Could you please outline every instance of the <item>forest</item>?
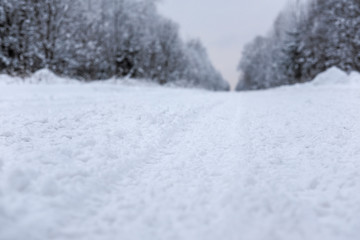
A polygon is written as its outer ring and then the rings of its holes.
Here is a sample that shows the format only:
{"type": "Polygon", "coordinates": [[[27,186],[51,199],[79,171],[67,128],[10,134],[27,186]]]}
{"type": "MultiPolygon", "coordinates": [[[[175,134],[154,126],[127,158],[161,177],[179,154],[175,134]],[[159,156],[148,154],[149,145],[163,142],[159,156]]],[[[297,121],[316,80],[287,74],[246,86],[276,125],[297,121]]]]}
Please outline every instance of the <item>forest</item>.
{"type": "Polygon", "coordinates": [[[287,6],[280,14],[276,20],[272,29],[266,37],[261,36],[257,37],[245,47],[238,69],[242,74],[236,90],[253,90],[262,89],[311,81],[316,76],[320,73],[332,67],[337,67],[347,72],[356,71],[360,71],[360,0],[310,0],[305,2],[295,1],[287,6]]]}
{"type": "Polygon", "coordinates": [[[182,86],[198,87],[213,90],[229,90],[229,86],[220,73],[213,66],[202,43],[198,40],[185,41],[180,37],[178,25],[157,13],[157,0],[7,0],[0,0],[0,73],[21,76],[26,76],[40,69],[46,68],[59,75],[78,79],[84,81],[90,81],[108,79],[113,77],[122,78],[147,79],[161,84],[176,83],[182,86]]]}
{"type": "Polygon", "coordinates": [[[0,0],[0,240],[359,240],[360,235],[360,0],[63,0],[0,0]],[[229,92],[229,85],[214,66],[219,67],[233,89],[238,82],[237,92],[229,92]],[[204,42],[183,38],[188,34],[199,35],[204,42]],[[256,36],[265,29],[271,30],[263,36],[256,36]],[[253,41],[243,48],[243,44],[255,37],[253,41]],[[283,8],[284,1],[292,2],[283,8]]]}

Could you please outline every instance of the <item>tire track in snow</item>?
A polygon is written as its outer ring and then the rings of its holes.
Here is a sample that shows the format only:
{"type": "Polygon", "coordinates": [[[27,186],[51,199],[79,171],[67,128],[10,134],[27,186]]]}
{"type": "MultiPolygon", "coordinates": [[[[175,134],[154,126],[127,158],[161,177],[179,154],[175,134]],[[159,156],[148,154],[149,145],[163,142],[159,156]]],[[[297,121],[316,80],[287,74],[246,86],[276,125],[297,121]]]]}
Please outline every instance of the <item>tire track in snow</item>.
{"type": "MultiPolygon", "coordinates": [[[[107,205],[104,207],[104,196],[99,196],[98,201],[90,201],[91,209],[97,209],[96,214],[91,218],[86,219],[84,226],[91,225],[96,225],[97,229],[87,235],[80,234],[84,240],[88,238],[97,231],[113,232],[113,237],[120,236],[127,236],[127,239],[183,239],[192,238],[199,239],[206,236],[210,239],[209,230],[215,227],[221,215],[217,210],[225,207],[231,195],[232,188],[238,174],[240,145],[233,140],[241,133],[235,132],[229,125],[238,125],[240,120],[243,116],[240,111],[231,110],[229,102],[224,102],[210,109],[205,109],[205,114],[198,115],[198,120],[186,119],[189,123],[185,129],[175,132],[168,137],[168,142],[148,156],[147,164],[134,169],[116,185],[108,195],[107,205]],[[104,219],[100,224],[97,219],[104,219]],[[224,125],[218,122],[222,121],[224,125]]],[[[71,231],[78,231],[83,219],[79,219],[71,231]]],[[[87,229],[83,229],[84,234],[87,229]]]]}
{"type": "MultiPolygon", "coordinates": [[[[36,95],[25,86],[22,93],[17,87],[12,87],[20,100],[11,104],[4,101],[0,107],[0,152],[5,152],[0,158],[0,239],[20,240],[59,239],[95,240],[120,239],[227,239],[231,240],[246,239],[288,240],[309,239],[356,239],[359,234],[360,197],[358,193],[360,178],[359,169],[360,118],[358,89],[311,89],[295,87],[250,93],[228,94],[163,90],[141,93],[130,90],[109,94],[109,88],[98,94],[81,87],[67,97],[54,94],[53,99],[47,95],[51,88],[38,86],[41,94],[36,95]],[[70,104],[79,100],[79,106],[70,104]]],[[[68,88],[62,89],[53,89],[67,94],[68,88]]],[[[13,98],[11,90],[7,95],[6,99],[13,98]]]]}
{"type": "MultiPolygon", "coordinates": [[[[155,151],[159,145],[166,144],[165,140],[176,132],[179,127],[186,128],[186,123],[219,103],[212,101],[208,103],[201,101],[202,97],[166,103],[159,104],[165,92],[156,90],[152,93],[148,93],[131,104],[131,109],[124,109],[123,99],[129,97],[120,95],[116,92],[109,94],[106,90],[103,95],[95,95],[95,101],[83,100],[90,95],[94,95],[92,91],[81,86],[71,99],[81,99],[80,105],[73,105],[69,98],[58,96],[57,87],[55,94],[51,91],[43,92],[41,87],[32,89],[42,93],[34,94],[25,87],[26,92],[20,94],[30,98],[25,101],[13,105],[12,118],[22,120],[18,122],[6,122],[2,127],[8,129],[10,133],[0,140],[9,141],[8,146],[1,146],[6,153],[4,161],[7,175],[0,176],[3,180],[0,185],[0,195],[2,189],[7,190],[9,194],[0,200],[0,220],[2,224],[0,231],[0,236],[8,236],[12,239],[21,239],[24,231],[29,239],[38,239],[42,236],[52,239],[57,235],[59,231],[69,224],[70,219],[83,216],[85,218],[94,214],[97,209],[85,209],[87,199],[92,199],[97,194],[106,196],[112,190],[112,186],[134,168],[141,167],[146,162],[148,155],[155,151]],[[129,155],[126,151],[120,151],[125,140],[131,143],[125,145],[128,149],[134,143],[138,144],[129,155]],[[31,220],[35,214],[42,216],[48,216],[48,220],[40,224],[31,220]],[[200,105],[196,108],[185,105],[195,100],[200,105]],[[135,124],[122,126],[119,120],[125,120],[135,124]],[[131,131],[138,128],[144,130],[146,135],[142,137],[142,132],[131,131]],[[17,141],[24,138],[30,139],[30,143],[24,143],[17,141]],[[129,128],[130,133],[123,133],[124,126],[129,128]],[[13,148],[19,148],[16,156],[13,148]],[[132,115],[137,108],[140,113],[132,115]],[[2,206],[6,206],[5,211],[1,211],[2,206]],[[31,148],[27,149],[27,144],[31,144],[31,148]],[[21,205],[20,201],[29,201],[21,205]],[[184,105],[176,108],[179,103],[184,105]],[[108,140],[116,141],[109,144],[108,140]],[[17,202],[10,201],[17,198],[17,202]]],[[[69,238],[78,234],[72,232],[64,233],[64,238],[69,238]]],[[[167,93],[176,96],[176,91],[167,93]]],[[[43,86],[47,91],[49,86],[43,86]]],[[[129,91],[129,95],[135,94],[129,91]]],[[[102,202],[106,205],[106,199],[102,202]]]]}
{"type": "MultiPolygon", "coordinates": [[[[152,166],[156,165],[165,158],[173,155],[168,146],[176,147],[172,139],[177,139],[181,136],[192,131],[200,118],[222,105],[220,101],[211,101],[205,105],[201,102],[199,107],[189,109],[187,114],[182,116],[180,121],[168,128],[162,134],[159,141],[151,143],[146,149],[134,156],[132,160],[126,166],[120,165],[106,171],[86,184],[85,190],[77,193],[79,197],[86,196],[86,199],[82,201],[82,205],[77,207],[75,215],[70,213],[66,218],[66,223],[63,230],[50,235],[53,239],[57,238],[61,239],[70,236],[79,239],[91,239],[92,235],[96,235],[96,231],[102,231],[99,229],[95,229],[90,233],[85,222],[92,220],[98,222],[101,218],[104,222],[98,224],[113,226],[114,222],[111,217],[105,214],[122,214],[114,208],[108,213],[108,206],[112,206],[111,202],[113,202],[112,198],[120,198],[125,194],[119,186],[127,182],[134,180],[139,180],[137,175],[151,170],[152,166]],[[89,209],[93,210],[89,217],[89,209]],[[85,225],[85,229],[80,228],[85,225]]],[[[71,197],[78,200],[78,197],[71,197]]],[[[93,222],[87,224],[97,224],[93,222]]],[[[131,206],[125,205],[125,208],[131,206]]]]}

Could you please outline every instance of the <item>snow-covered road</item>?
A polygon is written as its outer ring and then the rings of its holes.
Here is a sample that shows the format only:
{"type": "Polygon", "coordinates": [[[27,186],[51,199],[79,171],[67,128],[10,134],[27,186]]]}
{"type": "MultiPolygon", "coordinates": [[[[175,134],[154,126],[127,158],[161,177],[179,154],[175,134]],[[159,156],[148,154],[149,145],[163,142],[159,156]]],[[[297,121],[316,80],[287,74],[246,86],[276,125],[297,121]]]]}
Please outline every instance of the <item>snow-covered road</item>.
{"type": "Polygon", "coordinates": [[[107,84],[60,84],[56,85],[0,85],[0,240],[115,240],[177,240],[223,239],[230,240],[311,240],[328,239],[354,240],[360,237],[360,87],[332,86],[315,87],[310,85],[247,93],[213,93],[196,90],[163,89],[156,87],[130,87],[107,84]]]}

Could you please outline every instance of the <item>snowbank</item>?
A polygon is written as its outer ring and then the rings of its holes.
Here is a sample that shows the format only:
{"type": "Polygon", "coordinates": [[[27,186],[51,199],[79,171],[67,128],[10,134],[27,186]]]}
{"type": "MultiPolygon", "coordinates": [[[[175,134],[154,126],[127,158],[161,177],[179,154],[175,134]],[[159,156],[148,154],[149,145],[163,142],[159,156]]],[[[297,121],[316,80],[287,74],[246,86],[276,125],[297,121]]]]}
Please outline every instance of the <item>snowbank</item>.
{"type": "Polygon", "coordinates": [[[28,79],[30,83],[40,83],[55,84],[59,84],[73,82],[74,80],[63,78],[57,75],[50,70],[48,69],[41,69],[36,72],[28,79]]]}
{"type": "MultiPolygon", "coordinates": [[[[135,79],[124,77],[126,78],[113,78],[105,80],[99,80],[88,82],[81,81],[74,79],[59,76],[54,73],[48,69],[41,69],[32,74],[31,76],[23,78],[22,77],[12,76],[5,74],[0,74],[0,84],[4,85],[19,84],[32,84],[30,85],[37,84],[35,85],[42,84],[46,85],[77,84],[108,84],[112,85],[119,84],[123,86],[144,87],[152,87],[159,86],[159,84],[151,80],[145,79],[135,79]]],[[[171,88],[176,87],[186,87],[190,88],[190,86],[183,85],[179,84],[167,84],[166,86],[171,88]]]]}
{"type": "Polygon", "coordinates": [[[19,77],[16,77],[10,76],[6,74],[0,74],[0,84],[2,85],[6,85],[15,83],[19,83],[23,82],[23,79],[19,77]]]}
{"type": "Polygon", "coordinates": [[[97,80],[89,82],[80,81],[75,79],[67,78],[59,76],[54,73],[48,69],[41,69],[30,76],[25,78],[18,77],[14,76],[10,76],[6,74],[0,74],[0,85],[23,84],[37,85],[42,84],[46,85],[77,84],[83,84],[102,85],[106,84],[111,85],[116,85],[136,87],[141,87],[139,88],[148,87],[161,87],[159,86],[170,88],[182,88],[197,89],[202,90],[201,86],[196,86],[188,81],[184,80],[180,80],[173,82],[168,83],[164,85],[160,85],[153,80],[145,79],[135,79],[127,77],[121,78],[115,78],[115,77],[105,80],[97,80]]]}
{"type": "Polygon", "coordinates": [[[320,74],[310,83],[310,85],[315,86],[332,86],[336,85],[349,86],[359,86],[360,84],[360,73],[356,72],[352,72],[349,74],[336,67],[333,67],[320,74]]]}
{"type": "Polygon", "coordinates": [[[61,77],[52,72],[51,70],[47,69],[42,69],[35,72],[35,73],[28,77],[22,78],[23,77],[11,76],[5,74],[1,74],[0,77],[0,84],[7,84],[5,85],[12,84],[63,84],[76,83],[77,81],[70,79],[61,77]]]}

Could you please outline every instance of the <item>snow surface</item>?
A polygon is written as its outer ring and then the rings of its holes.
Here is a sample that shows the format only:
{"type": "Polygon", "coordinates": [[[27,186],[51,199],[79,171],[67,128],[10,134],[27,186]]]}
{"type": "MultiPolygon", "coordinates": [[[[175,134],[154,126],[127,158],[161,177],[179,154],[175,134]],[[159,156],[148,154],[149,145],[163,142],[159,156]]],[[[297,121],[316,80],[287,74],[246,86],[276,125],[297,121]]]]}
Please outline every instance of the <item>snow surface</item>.
{"type": "Polygon", "coordinates": [[[0,75],[0,84],[4,85],[5,84],[21,84],[19,83],[26,84],[62,84],[71,83],[75,84],[80,82],[73,80],[59,77],[51,71],[47,69],[42,69],[37,71],[33,74],[33,75],[24,79],[20,77],[15,77],[9,76],[4,74],[0,75]]]}
{"type": "Polygon", "coordinates": [[[185,239],[270,240],[327,239],[356,240],[360,235],[360,85],[335,84],[324,87],[308,84],[265,91],[236,93],[213,93],[197,90],[166,89],[157,87],[134,87],[98,83],[94,84],[42,84],[38,85],[24,84],[0,85],[0,240],[115,240],[185,239]]]}
{"type": "Polygon", "coordinates": [[[339,85],[342,87],[348,87],[356,85],[359,86],[360,84],[360,74],[357,72],[352,72],[348,74],[338,68],[334,67],[333,67],[318,75],[313,81],[309,83],[310,85],[319,86],[324,86],[339,85]]]}

